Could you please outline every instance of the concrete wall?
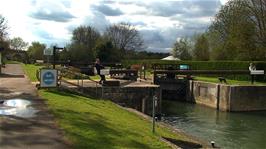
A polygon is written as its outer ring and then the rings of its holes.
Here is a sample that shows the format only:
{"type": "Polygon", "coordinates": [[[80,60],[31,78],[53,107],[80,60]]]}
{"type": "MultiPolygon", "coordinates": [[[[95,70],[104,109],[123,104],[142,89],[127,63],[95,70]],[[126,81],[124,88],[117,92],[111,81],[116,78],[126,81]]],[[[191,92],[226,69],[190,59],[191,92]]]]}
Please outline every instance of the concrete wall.
{"type": "Polygon", "coordinates": [[[224,84],[220,84],[210,83],[198,81],[191,81],[188,93],[189,93],[188,96],[187,100],[191,102],[196,102],[194,103],[205,105],[209,107],[215,108],[219,110],[226,111],[247,111],[262,110],[266,110],[266,86],[232,86],[224,84]]]}
{"type": "Polygon", "coordinates": [[[97,87],[99,88],[91,87],[85,88],[83,92],[95,96],[105,99],[108,99],[123,106],[125,106],[133,108],[146,114],[151,114],[152,110],[152,100],[154,95],[155,95],[159,97],[157,107],[157,112],[160,113],[161,109],[160,90],[159,86],[149,87],[137,87],[131,86],[133,87],[128,86],[130,87],[97,87]]]}
{"type": "Polygon", "coordinates": [[[230,98],[230,111],[247,111],[262,110],[266,110],[266,86],[233,86],[229,89],[231,89],[230,98]]]}
{"type": "Polygon", "coordinates": [[[202,104],[211,107],[216,108],[217,104],[217,89],[218,85],[216,84],[208,83],[204,82],[192,81],[190,82],[190,86],[194,86],[189,88],[192,89],[188,92],[192,92],[192,97],[190,101],[200,104],[202,104]]]}

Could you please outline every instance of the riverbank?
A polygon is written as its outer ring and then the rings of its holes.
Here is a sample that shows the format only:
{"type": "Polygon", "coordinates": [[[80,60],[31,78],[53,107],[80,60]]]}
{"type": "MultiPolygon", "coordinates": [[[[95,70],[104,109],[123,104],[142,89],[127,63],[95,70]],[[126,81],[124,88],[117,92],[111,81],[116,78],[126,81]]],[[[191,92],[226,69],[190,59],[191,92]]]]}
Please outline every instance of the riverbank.
{"type": "Polygon", "coordinates": [[[60,128],[64,130],[66,136],[75,148],[110,148],[111,146],[114,148],[170,148],[168,144],[162,142],[160,138],[170,138],[178,142],[187,142],[193,144],[199,144],[199,143],[181,134],[174,133],[169,129],[165,127],[164,128],[157,126],[155,136],[151,130],[151,123],[145,119],[131,112],[125,110],[119,107],[110,101],[83,97],[72,93],[56,90],[40,90],[38,94],[47,101],[49,109],[55,117],[60,128]]]}
{"type": "MultiPolygon", "coordinates": [[[[74,148],[147,148],[172,148],[169,144],[163,141],[162,138],[165,138],[169,141],[173,142],[177,145],[184,146],[198,145],[197,148],[202,147],[199,142],[181,133],[173,132],[171,128],[157,126],[155,135],[152,132],[152,126],[150,121],[132,112],[126,110],[107,100],[102,100],[94,98],[88,98],[72,93],[55,89],[50,90],[39,90],[39,95],[47,102],[49,109],[55,117],[58,125],[64,132],[66,137],[74,148]]],[[[25,70],[33,82],[35,79],[35,75],[29,75],[36,72],[39,67],[30,65],[24,65],[25,70]]]]}

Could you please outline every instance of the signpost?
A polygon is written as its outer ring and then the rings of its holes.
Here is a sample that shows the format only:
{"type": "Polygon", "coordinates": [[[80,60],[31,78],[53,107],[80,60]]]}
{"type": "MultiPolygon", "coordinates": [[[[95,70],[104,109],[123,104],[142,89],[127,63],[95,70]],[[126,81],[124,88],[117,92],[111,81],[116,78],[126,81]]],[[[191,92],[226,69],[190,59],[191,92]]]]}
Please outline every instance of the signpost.
{"type": "Polygon", "coordinates": [[[44,87],[46,88],[53,87],[57,87],[57,81],[58,83],[57,77],[58,79],[57,75],[58,77],[58,71],[54,69],[41,69],[40,74],[40,87],[44,87]]]}
{"type": "Polygon", "coordinates": [[[153,101],[152,104],[153,102],[152,107],[153,107],[152,110],[152,132],[155,133],[155,120],[156,118],[155,117],[157,104],[158,100],[157,102],[158,99],[156,95],[154,95],[153,97],[153,101]]]}
{"type": "Polygon", "coordinates": [[[5,49],[0,47],[0,75],[2,73],[1,69],[2,65],[2,51],[5,49]]]}
{"type": "Polygon", "coordinates": [[[51,55],[52,57],[53,53],[53,49],[48,48],[50,49],[45,49],[43,54],[46,56],[47,56],[47,63],[49,63],[49,59],[51,55]]]}
{"type": "Polygon", "coordinates": [[[56,50],[63,50],[65,48],[59,48],[61,47],[54,46],[53,49],[52,54],[53,52],[52,56],[53,54],[53,69],[55,69],[55,65],[56,55],[56,50]]]}

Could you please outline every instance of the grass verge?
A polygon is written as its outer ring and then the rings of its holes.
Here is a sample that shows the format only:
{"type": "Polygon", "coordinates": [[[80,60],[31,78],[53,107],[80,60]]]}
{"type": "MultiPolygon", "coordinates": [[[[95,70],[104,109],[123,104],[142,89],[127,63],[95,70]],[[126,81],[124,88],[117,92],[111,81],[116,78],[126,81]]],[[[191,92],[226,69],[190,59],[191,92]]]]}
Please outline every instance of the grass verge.
{"type": "Polygon", "coordinates": [[[37,70],[38,70],[43,67],[43,66],[31,64],[22,64],[23,68],[25,71],[27,75],[32,82],[35,82],[39,80],[37,78],[36,75],[37,70]]]}
{"type": "Polygon", "coordinates": [[[185,136],[173,133],[167,128],[163,128],[157,127],[155,136],[151,131],[151,122],[135,114],[122,109],[110,101],[104,100],[97,100],[76,95],[72,93],[55,90],[40,90],[39,93],[42,97],[46,99],[50,109],[55,116],[59,125],[64,131],[67,137],[73,144],[74,148],[159,148],[171,148],[165,143],[159,140],[161,136],[179,141],[191,142],[191,140],[185,136]]]}
{"type": "MultiPolygon", "coordinates": [[[[242,81],[234,80],[226,79],[228,85],[266,85],[266,83],[258,82],[254,82],[254,84],[251,84],[251,81],[242,81]]],[[[196,77],[193,79],[200,81],[202,81],[214,83],[220,83],[220,82],[217,77],[196,77]]]]}

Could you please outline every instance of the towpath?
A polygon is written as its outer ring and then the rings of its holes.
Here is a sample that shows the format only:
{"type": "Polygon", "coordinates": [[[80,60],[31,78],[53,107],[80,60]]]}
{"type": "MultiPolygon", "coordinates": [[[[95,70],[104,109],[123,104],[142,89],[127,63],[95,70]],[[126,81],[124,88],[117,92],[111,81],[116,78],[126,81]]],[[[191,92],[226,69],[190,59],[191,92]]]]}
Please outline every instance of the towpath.
{"type": "Polygon", "coordinates": [[[45,149],[49,149],[70,148],[70,145],[64,140],[62,131],[58,129],[52,115],[48,112],[47,106],[43,100],[39,98],[37,91],[35,87],[25,75],[21,65],[19,64],[7,64],[3,70],[3,74],[0,75],[0,136],[0,148],[5,149],[22,148],[20,149],[28,148],[45,149]],[[16,110],[16,108],[11,108],[7,110],[3,103],[11,99],[17,99],[17,98],[26,100],[32,104],[26,107],[31,109],[31,111],[24,111],[16,110]]]}

